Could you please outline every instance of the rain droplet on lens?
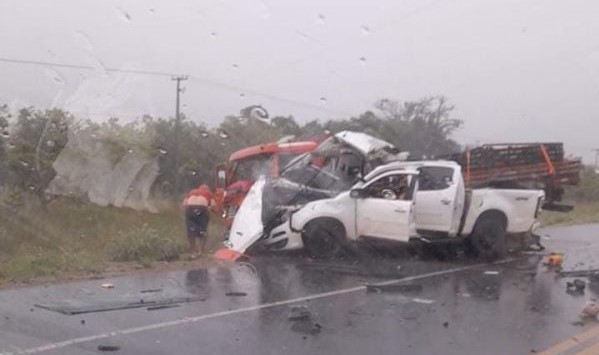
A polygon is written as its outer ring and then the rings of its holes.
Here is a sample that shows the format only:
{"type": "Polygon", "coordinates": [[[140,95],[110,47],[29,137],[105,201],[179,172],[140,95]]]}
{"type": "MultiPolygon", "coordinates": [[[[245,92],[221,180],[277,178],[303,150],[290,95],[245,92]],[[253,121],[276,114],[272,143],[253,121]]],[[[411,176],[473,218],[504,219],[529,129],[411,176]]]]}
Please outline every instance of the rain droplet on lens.
{"type": "Polygon", "coordinates": [[[151,8],[150,7],[149,12],[154,13],[155,11],[155,9],[151,8]]]}
{"type": "Polygon", "coordinates": [[[322,14],[318,14],[318,21],[320,24],[324,24],[325,22],[325,16],[322,14]]]}
{"type": "Polygon", "coordinates": [[[54,147],[55,143],[53,140],[48,140],[46,143],[47,146],[51,148],[54,147]]]}
{"type": "Polygon", "coordinates": [[[217,36],[217,33],[215,32],[211,32],[210,35],[213,39],[214,38],[217,36]]]}
{"type": "Polygon", "coordinates": [[[129,22],[131,21],[131,17],[129,13],[123,9],[118,7],[116,9],[119,14],[119,15],[124,21],[129,22]]]}
{"type": "Polygon", "coordinates": [[[35,190],[36,188],[36,186],[34,185],[30,185],[29,188],[31,190],[35,190]]]}
{"type": "Polygon", "coordinates": [[[322,105],[323,103],[323,105],[327,103],[327,98],[325,97],[320,97],[320,99],[319,99],[321,103],[322,105]]]}
{"type": "Polygon", "coordinates": [[[196,171],[192,171],[189,173],[193,176],[197,175],[197,172],[196,171]]]}
{"type": "Polygon", "coordinates": [[[229,134],[224,130],[222,128],[219,132],[219,137],[223,139],[227,139],[229,138],[229,134]]]}
{"type": "Polygon", "coordinates": [[[209,133],[205,131],[201,131],[200,133],[201,137],[205,138],[209,136],[209,133]]]}
{"type": "Polygon", "coordinates": [[[167,150],[160,148],[159,147],[159,152],[164,155],[165,154],[167,154],[167,150]]]}
{"type": "Polygon", "coordinates": [[[245,94],[244,93],[240,93],[239,97],[240,95],[240,98],[245,98],[245,94]]]}
{"type": "Polygon", "coordinates": [[[133,153],[134,152],[133,149],[129,148],[131,149],[128,149],[128,153],[133,153]]]}
{"type": "Polygon", "coordinates": [[[232,68],[237,69],[239,69],[239,65],[238,64],[234,64],[233,63],[232,68]]]}
{"type": "Polygon", "coordinates": [[[363,35],[369,35],[371,32],[370,28],[367,26],[363,25],[361,28],[361,31],[363,35]]]}
{"type": "Polygon", "coordinates": [[[362,57],[359,58],[361,64],[365,64],[367,60],[366,58],[362,56],[362,57]]]}
{"type": "Polygon", "coordinates": [[[28,162],[21,160],[20,159],[20,164],[25,167],[28,167],[30,164],[28,162]]]}

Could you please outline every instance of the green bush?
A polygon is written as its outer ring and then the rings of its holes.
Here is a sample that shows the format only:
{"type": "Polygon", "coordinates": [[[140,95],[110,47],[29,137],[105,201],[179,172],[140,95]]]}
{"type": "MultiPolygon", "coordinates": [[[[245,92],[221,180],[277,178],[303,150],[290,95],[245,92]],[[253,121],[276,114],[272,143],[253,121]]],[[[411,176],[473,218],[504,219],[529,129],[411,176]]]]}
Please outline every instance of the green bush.
{"type": "Polygon", "coordinates": [[[9,255],[15,250],[18,242],[13,234],[4,226],[0,226],[0,254],[9,255]]]}
{"type": "Polygon", "coordinates": [[[14,280],[29,280],[37,277],[50,276],[55,275],[66,266],[64,258],[60,254],[55,251],[49,251],[40,249],[33,253],[25,255],[20,255],[10,260],[5,266],[2,271],[2,275],[7,278],[14,280]]]}
{"type": "Polygon", "coordinates": [[[177,260],[184,249],[184,245],[183,241],[172,238],[165,233],[161,233],[157,230],[146,225],[139,227],[135,227],[129,230],[120,232],[110,243],[107,248],[110,258],[114,261],[135,261],[139,262],[143,265],[147,265],[153,261],[168,261],[177,260]]]}

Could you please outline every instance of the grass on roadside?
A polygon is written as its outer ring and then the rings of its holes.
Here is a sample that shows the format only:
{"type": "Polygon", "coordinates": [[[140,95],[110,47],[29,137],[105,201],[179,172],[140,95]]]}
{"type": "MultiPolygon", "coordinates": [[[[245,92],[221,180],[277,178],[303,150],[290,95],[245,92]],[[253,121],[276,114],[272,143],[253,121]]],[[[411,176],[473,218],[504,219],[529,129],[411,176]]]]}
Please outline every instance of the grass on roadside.
{"type": "Polygon", "coordinates": [[[587,202],[585,203],[576,203],[573,211],[567,213],[547,211],[543,211],[540,218],[542,225],[566,225],[592,223],[599,223],[599,203],[593,203],[587,202]]]}
{"type": "MultiPolygon", "coordinates": [[[[177,260],[186,249],[187,242],[185,234],[184,220],[179,210],[174,208],[158,213],[142,212],[124,208],[103,207],[67,198],[61,198],[51,202],[45,210],[35,206],[24,206],[15,211],[0,206],[0,284],[4,282],[25,282],[38,278],[63,279],[73,275],[103,272],[111,261],[133,261],[144,267],[152,267],[155,262],[177,260]]],[[[218,218],[214,216],[211,222],[208,245],[208,249],[216,249],[220,244],[222,229],[218,218]]]]}

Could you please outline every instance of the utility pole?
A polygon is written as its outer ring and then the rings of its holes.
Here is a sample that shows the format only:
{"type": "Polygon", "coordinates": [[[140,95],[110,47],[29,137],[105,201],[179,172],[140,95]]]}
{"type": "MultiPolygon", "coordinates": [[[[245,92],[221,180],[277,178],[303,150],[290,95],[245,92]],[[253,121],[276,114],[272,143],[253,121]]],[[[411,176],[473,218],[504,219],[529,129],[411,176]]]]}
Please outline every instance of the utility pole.
{"type": "Polygon", "coordinates": [[[183,91],[183,88],[181,88],[181,81],[188,80],[188,76],[173,76],[171,79],[176,82],[176,111],[174,133],[174,144],[173,151],[174,161],[175,165],[174,170],[175,177],[174,182],[174,192],[175,196],[178,192],[179,186],[179,167],[180,163],[179,150],[180,123],[181,119],[180,114],[180,95],[183,91]]]}

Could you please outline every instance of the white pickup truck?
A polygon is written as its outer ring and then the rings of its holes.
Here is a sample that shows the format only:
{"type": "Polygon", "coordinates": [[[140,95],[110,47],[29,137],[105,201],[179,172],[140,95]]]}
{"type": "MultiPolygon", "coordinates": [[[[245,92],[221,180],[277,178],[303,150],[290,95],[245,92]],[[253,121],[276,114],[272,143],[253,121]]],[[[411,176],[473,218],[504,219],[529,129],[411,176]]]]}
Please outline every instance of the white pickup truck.
{"type": "Polygon", "coordinates": [[[407,242],[415,238],[466,238],[482,258],[491,259],[501,256],[505,250],[505,235],[529,232],[534,226],[544,198],[543,190],[482,188],[466,191],[460,167],[457,163],[446,161],[423,161],[419,162],[395,162],[377,167],[350,189],[335,196],[310,202],[302,206],[283,206],[287,211],[278,225],[265,232],[261,221],[263,181],[257,182],[244,202],[254,207],[244,209],[244,213],[234,222],[228,247],[242,254],[252,244],[259,244],[271,250],[289,250],[305,248],[313,255],[319,257],[333,256],[346,247],[359,241],[368,239],[393,242],[407,242]]]}

